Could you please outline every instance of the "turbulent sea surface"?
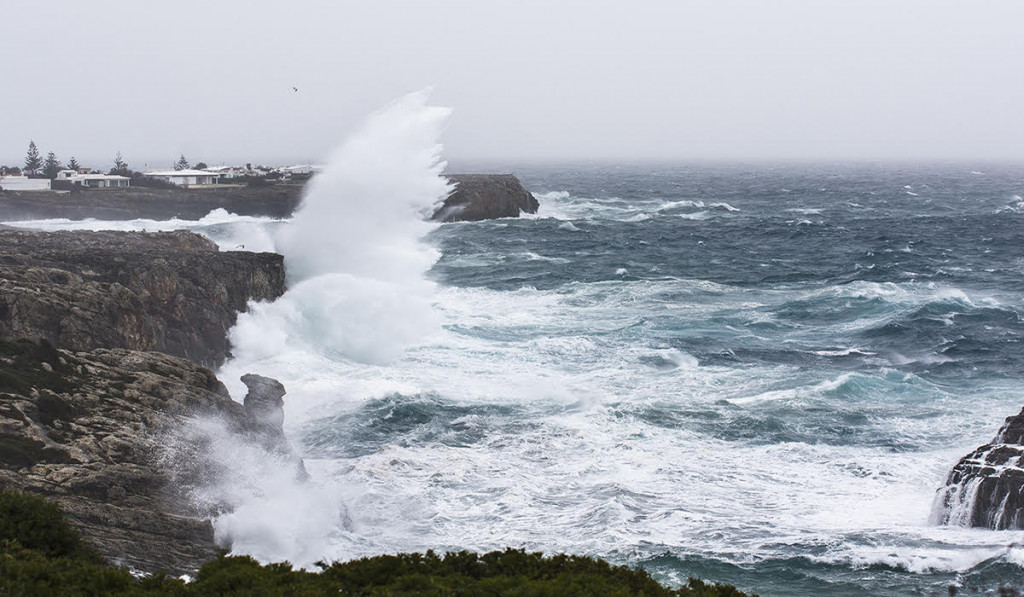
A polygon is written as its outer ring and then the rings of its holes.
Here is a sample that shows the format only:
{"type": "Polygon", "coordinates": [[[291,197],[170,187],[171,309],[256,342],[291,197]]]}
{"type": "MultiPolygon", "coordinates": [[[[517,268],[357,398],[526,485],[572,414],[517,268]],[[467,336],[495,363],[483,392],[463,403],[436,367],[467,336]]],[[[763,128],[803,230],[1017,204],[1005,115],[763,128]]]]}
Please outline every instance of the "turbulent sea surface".
{"type": "MultiPolygon", "coordinates": [[[[248,370],[276,377],[286,385],[286,430],[304,456],[314,480],[301,485],[225,448],[239,475],[230,490],[237,509],[216,522],[218,536],[234,541],[235,551],[303,563],[400,551],[504,548],[589,554],[645,568],[670,585],[692,576],[728,582],[763,595],[927,595],[1024,585],[1024,532],[938,527],[929,522],[935,492],[956,460],[993,436],[1004,418],[1024,405],[1024,167],[988,165],[508,165],[542,203],[535,217],[405,228],[392,239],[386,212],[353,224],[316,215],[327,236],[284,234],[300,223],[212,214],[200,222],[28,222],[36,228],[192,228],[231,249],[281,250],[308,273],[290,280],[290,292],[273,304],[254,305],[232,333],[237,357],[218,372],[238,399],[245,393],[237,378],[248,370]],[[335,261],[303,260],[320,250],[335,261]]],[[[358,191],[360,201],[382,201],[432,183],[426,179],[374,190],[338,175],[312,191],[331,200],[358,191]]]]}

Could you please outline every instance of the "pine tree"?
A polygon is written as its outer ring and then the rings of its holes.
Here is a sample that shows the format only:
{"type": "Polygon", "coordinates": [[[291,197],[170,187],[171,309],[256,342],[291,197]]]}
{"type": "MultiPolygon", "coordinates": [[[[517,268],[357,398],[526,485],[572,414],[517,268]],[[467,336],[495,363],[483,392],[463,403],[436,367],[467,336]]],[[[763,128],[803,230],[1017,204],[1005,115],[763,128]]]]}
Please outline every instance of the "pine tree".
{"type": "Polygon", "coordinates": [[[42,165],[42,161],[37,147],[33,140],[30,140],[27,155],[25,161],[25,166],[24,171],[28,174],[32,175],[37,174],[42,165]]]}
{"type": "Polygon", "coordinates": [[[58,173],[61,169],[61,164],[58,160],[54,152],[50,151],[48,153],[42,168],[43,175],[51,180],[56,178],[58,173]]]}
{"type": "Polygon", "coordinates": [[[67,168],[71,170],[75,170],[76,171],[81,167],[74,157],[70,157],[69,162],[67,164],[67,168]]]}
{"type": "Polygon", "coordinates": [[[189,163],[183,154],[182,154],[179,159],[174,166],[174,170],[178,171],[185,170],[191,168],[189,163]]]}
{"type": "Polygon", "coordinates": [[[127,176],[131,175],[128,165],[123,159],[123,157],[120,151],[118,151],[115,157],[114,167],[111,169],[110,174],[116,175],[127,176]]]}

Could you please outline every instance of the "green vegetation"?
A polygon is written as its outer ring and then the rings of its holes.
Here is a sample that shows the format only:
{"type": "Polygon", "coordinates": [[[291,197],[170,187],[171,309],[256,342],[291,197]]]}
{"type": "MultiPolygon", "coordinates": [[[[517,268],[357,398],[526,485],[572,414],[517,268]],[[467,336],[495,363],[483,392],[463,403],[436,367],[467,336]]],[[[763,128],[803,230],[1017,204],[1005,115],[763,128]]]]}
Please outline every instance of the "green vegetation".
{"type": "Polygon", "coordinates": [[[117,175],[129,177],[133,177],[133,173],[126,162],[124,160],[120,150],[116,154],[113,168],[107,173],[111,175],[117,175]]]}
{"type": "Polygon", "coordinates": [[[35,175],[42,167],[43,163],[38,149],[33,140],[30,140],[26,156],[25,163],[24,172],[29,175],[35,175]]]}
{"type": "Polygon", "coordinates": [[[79,535],[68,525],[56,507],[36,497],[0,492],[0,595],[64,595],[289,596],[348,595],[371,596],[624,596],[744,597],[744,593],[728,585],[707,584],[692,578],[687,587],[672,591],[655,582],[646,572],[613,565],[594,558],[561,555],[550,557],[512,549],[480,555],[462,551],[439,556],[432,552],[367,558],[345,563],[321,564],[321,572],[294,570],[288,563],[261,565],[249,557],[222,556],[203,566],[191,584],[159,575],[138,580],[125,569],[103,565],[96,554],[84,548],[79,535]]]}

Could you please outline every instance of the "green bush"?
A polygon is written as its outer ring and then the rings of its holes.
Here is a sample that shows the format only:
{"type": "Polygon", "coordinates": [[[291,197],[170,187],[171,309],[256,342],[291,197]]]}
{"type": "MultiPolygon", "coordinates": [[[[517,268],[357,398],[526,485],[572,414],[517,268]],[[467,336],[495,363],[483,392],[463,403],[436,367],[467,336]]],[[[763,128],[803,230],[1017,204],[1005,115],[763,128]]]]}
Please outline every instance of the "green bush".
{"type": "Polygon", "coordinates": [[[707,584],[692,578],[687,586],[674,591],[658,584],[645,572],[587,557],[560,555],[551,557],[510,549],[480,555],[464,551],[439,556],[433,552],[377,556],[343,563],[321,564],[321,573],[295,570],[287,563],[261,565],[248,556],[222,556],[204,565],[190,584],[160,574],[138,580],[125,569],[102,565],[95,553],[84,547],[79,534],[69,526],[57,507],[37,497],[12,493],[0,493],[0,595],[140,595],[291,597],[338,595],[395,597],[466,596],[552,597],[591,596],[742,597],[746,595],[729,585],[707,584]]]}
{"type": "Polygon", "coordinates": [[[5,492],[0,494],[0,540],[17,543],[26,550],[33,550],[47,557],[94,558],[94,554],[85,548],[78,532],[70,526],[57,506],[40,498],[26,494],[5,492]]]}

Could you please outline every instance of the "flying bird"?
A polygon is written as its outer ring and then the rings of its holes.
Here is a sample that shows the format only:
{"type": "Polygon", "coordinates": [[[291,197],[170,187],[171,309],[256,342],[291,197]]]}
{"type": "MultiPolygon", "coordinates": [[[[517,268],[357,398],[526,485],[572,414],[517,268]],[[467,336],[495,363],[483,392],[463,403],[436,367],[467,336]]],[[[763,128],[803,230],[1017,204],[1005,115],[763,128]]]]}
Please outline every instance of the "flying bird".
{"type": "Polygon", "coordinates": [[[292,87],[293,91],[293,92],[297,92],[298,90],[298,88],[294,86],[292,87]]]}

